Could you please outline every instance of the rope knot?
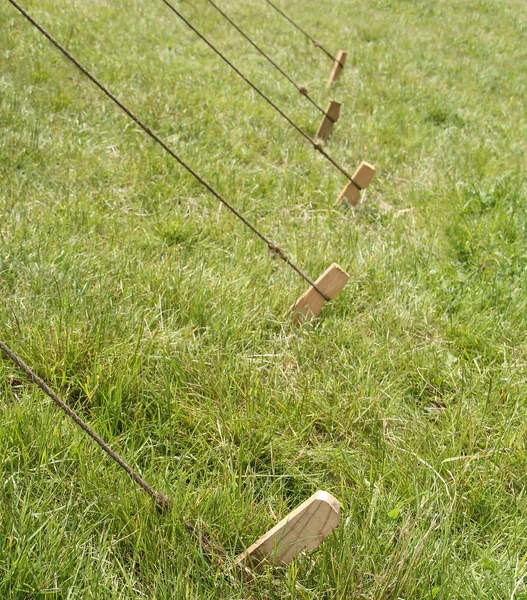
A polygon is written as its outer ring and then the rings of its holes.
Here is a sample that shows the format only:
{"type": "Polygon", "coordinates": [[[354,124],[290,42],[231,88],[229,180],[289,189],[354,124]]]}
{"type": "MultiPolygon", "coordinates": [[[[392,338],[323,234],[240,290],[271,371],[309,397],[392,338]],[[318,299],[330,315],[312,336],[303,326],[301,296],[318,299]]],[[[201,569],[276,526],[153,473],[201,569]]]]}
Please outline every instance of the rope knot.
{"type": "Polygon", "coordinates": [[[161,512],[165,512],[171,509],[172,502],[169,496],[162,492],[156,490],[154,498],[156,505],[157,509],[161,512]]]}
{"type": "Polygon", "coordinates": [[[315,48],[319,48],[321,47],[319,42],[315,40],[312,40],[313,45],[315,48]]]}
{"type": "Polygon", "coordinates": [[[299,85],[298,88],[299,93],[307,97],[308,95],[308,89],[307,87],[303,85],[299,85]]]}
{"type": "Polygon", "coordinates": [[[284,250],[279,247],[276,243],[269,241],[268,243],[268,247],[269,253],[272,258],[280,257],[285,261],[287,257],[284,250]]]}

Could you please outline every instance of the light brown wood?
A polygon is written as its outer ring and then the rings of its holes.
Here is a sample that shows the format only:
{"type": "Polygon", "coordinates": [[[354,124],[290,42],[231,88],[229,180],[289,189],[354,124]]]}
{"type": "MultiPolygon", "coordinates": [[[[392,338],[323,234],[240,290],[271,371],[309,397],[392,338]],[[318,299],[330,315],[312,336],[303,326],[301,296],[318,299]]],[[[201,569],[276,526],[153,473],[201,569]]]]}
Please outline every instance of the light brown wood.
{"type": "Polygon", "coordinates": [[[342,190],[336,201],[336,204],[346,200],[351,206],[357,206],[360,200],[360,191],[366,189],[371,182],[375,174],[375,167],[367,162],[362,161],[352,177],[352,180],[342,190]]]}
{"type": "MultiPolygon", "coordinates": [[[[292,309],[292,318],[295,325],[299,325],[302,322],[318,317],[326,301],[312,286],[297,300],[292,309]]],[[[333,263],[315,282],[320,289],[332,300],[336,297],[345,286],[350,276],[337,264],[333,263]]]]}
{"type": "Polygon", "coordinates": [[[326,87],[330,87],[333,82],[337,80],[340,76],[347,57],[347,52],[340,50],[336,58],[337,60],[335,61],[326,87]]]}
{"type": "Polygon", "coordinates": [[[367,188],[371,182],[375,174],[375,167],[372,165],[364,161],[362,161],[352,177],[357,186],[363,190],[367,188]]]}
{"type": "Polygon", "coordinates": [[[352,206],[357,206],[360,201],[360,191],[358,187],[351,181],[343,188],[336,201],[335,204],[339,204],[344,201],[345,201],[352,206]]]}
{"type": "Polygon", "coordinates": [[[327,492],[319,491],[309,498],[235,559],[235,565],[257,567],[265,561],[275,565],[288,563],[303,550],[314,550],[324,541],[339,524],[340,516],[340,505],[337,499],[327,492]]]}
{"type": "Polygon", "coordinates": [[[340,114],[341,103],[332,100],[329,103],[318,130],[315,137],[321,141],[325,141],[329,138],[332,133],[334,124],[338,121],[340,114]]]}

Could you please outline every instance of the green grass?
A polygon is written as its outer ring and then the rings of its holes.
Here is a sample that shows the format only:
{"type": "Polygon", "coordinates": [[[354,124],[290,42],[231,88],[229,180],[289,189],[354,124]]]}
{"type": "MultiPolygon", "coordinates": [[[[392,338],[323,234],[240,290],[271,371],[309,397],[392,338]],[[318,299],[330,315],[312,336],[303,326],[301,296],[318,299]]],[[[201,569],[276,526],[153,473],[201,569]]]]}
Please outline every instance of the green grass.
{"type": "MultiPolygon", "coordinates": [[[[293,0],[280,4],[335,53],[341,47],[350,51],[344,75],[330,93],[324,88],[331,64],[261,2],[222,0],[221,5],[324,105],[331,96],[343,101],[343,112],[327,151],[352,171],[363,158],[377,165],[377,175],[359,212],[333,206],[345,180],[158,2],[26,0],[24,6],[207,179],[315,277],[335,260],[351,274],[350,283],[315,323],[295,330],[284,313],[306,286],[294,272],[267,255],[267,249],[62,58],[6,1],[0,11],[0,336],[157,489],[166,490],[174,500],[174,512],[163,517],[119,469],[10,364],[0,362],[0,597],[7,599],[207,598],[236,599],[518,599],[527,597],[527,209],[525,79],[527,14],[523,0],[421,1],[293,0]],[[263,570],[252,582],[241,582],[207,559],[183,525],[190,519],[234,556],[320,487],[336,495],[343,506],[342,525],[320,549],[284,568],[263,570]]],[[[311,135],[317,130],[318,114],[203,1],[178,5],[311,135]]]]}

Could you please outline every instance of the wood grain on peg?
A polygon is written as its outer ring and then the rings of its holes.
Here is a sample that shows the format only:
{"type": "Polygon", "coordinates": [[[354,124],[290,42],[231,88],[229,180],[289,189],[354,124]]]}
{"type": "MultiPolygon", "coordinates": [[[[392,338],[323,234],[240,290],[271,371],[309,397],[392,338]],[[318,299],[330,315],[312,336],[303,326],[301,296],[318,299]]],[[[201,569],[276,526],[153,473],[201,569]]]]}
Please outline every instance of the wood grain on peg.
{"type": "Polygon", "coordinates": [[[362,161],[352,177],[352,180],[345,186],[336,200],[336,204],[345,201],[352,206],[357,206],[360,200],[360,192],[368,187],[372,180],[375,174],[375,167],[367,162],[362,161]]]}
{"type": "MultiPolygon", "coordinates": [[[[292,308],[292,318],[295,325],[308,320],[318,317],[326,301],[314,287],[310,287],[297,301],[292,308]]],[[[345,286],[350,276],[337,264],[333,263],[315,282],[320,289],[332,300],[336,297],[345,286]]]]}
{"type": "Polygon", "coordinates": [[[364,161],[362,161],[352,177],[353,180],[359,188],[363,190],[367,188],[371,182],[375,174],[375,167],[372,165],[364,161]]]}
{"type": "Polygon", "coordinates": [[[333,130],[334,124],[338,121],[340,114],[341,103],[332,100],[329,103],[318,130],[315,137],[320,140],[325,141],[329,138],[333,130]]]}
{"type": "Polygon", "coordinates": [[[235,559],[235,565],[257,567],[264,561],[275,565],[288,563],[303,550],[315,550],[339,524],[340,516],[340,505],[337,499],[327,492],[318,490],[314,495],[309,498],[235,559]]]}
{"type": "Polygon", "coordinates": [[[330,85],[340,77],[343,67],[346,61],[347,55],[346,51],[340,50],[337,56],[335,61],[326,87],[330,87],[330,85]]]}

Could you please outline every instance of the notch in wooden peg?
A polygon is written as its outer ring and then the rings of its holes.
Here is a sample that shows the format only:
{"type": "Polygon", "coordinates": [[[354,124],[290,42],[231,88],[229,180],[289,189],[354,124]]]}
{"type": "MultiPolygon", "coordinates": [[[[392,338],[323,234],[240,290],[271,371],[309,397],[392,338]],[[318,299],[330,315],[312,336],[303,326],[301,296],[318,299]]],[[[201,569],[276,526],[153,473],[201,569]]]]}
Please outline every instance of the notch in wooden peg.
{"type": "Polygon", "coordinates": [[[332,100],[329,103],[315,137],[322,141],[326,141],[330,136],[333,130],[333,126],[338,120],[340,113],[341,103],[332,100]]]}
{"type": "MultiPolygon", "coordinates": [[[[310,287],[297,301],[292,308],[292,318],[295,325],[299,325],[303,321],[307,321],[317,317],[320,313],[326,301],[315,288],[310,287]]],[[[337,264],[333,263],[315,282],[322,292],[332,300],[336,297],[345,286],[350,276],[337,264]]]]}
{"type": "Polygon", "coordinates": [[[338,53],[335,61],[328,81],[326,87],[329,88],[333,82],[337,80],[340,76],[343,68],[345,64],[347,56],[346,52],[341,49],[338,53]]]}
{"type": "Polygon", "coordinates": [[[368,187],[372,180],[375,174],[375,167],[367,162],[362,161],[352,177],[352,180],[342,190],[336,201],[337,204],[345,200],[352,206],[357,206],[360,200],[360,192],[368,187]]]}
{"type": "Polygon", "coordinates": [[[323,491],[318,491],[309,498],[235,559],[235,566],[249,566],[255,568],[266,562],[276,565],[288,563],[303,550],[314,550],[326,539],[339,524],[340,516],[340,505],[337,499],[327,492],[323,491]]]}

